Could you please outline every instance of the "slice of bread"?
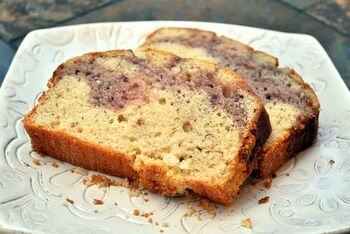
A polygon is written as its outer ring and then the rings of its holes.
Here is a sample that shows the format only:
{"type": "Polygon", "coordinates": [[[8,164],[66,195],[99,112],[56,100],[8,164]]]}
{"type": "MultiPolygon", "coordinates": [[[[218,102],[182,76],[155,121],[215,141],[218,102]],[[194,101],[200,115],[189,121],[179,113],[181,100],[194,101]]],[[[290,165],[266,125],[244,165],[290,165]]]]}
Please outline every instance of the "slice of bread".
{"type": "Polygon", "coordinates": [[[75,165],[113,175],[138,180],[141,186],[155,192],[169,196],[185,195],[189,190],[217,202],[228,205],[240,186],[249,175],[254,166],[255,156],[271,132],[268,116],[260,100],[243,80],[227,69],[219,68],[214,64],[193,59],[184,59],[169,53],[149,50],[134,52],[128,51],[111,51],[87,54],[72,59],[59,66],[48,83],[49,90],[40,98],[39,102],[23,121],[25,128],[31,139],[33,150],[75,165]]]}
{"type": "Polygon", "coordinates": [[[310,86],[304,82],[300,76],[293,70],[288,68],[278,68],[278,59],[263,52],[257,51],[246,45],[223,36],[218,37],[215,33],[196,29],[180,28],[161,28],[148,36],[142,48],[151,48],[171,52],[179,56],[187,58],[197,58],[216,63],[222,67],[226,67],[233,71],[246,80],[263,102],[271,120],[272,132],[269,138],[263,148],[263,152],[259,161],[259,168],[253,174],[258,177],[267,177],[273,175],[287,160],[312,144],[317,136],[319,108],[319,103],[316,95],[310,86]]]}

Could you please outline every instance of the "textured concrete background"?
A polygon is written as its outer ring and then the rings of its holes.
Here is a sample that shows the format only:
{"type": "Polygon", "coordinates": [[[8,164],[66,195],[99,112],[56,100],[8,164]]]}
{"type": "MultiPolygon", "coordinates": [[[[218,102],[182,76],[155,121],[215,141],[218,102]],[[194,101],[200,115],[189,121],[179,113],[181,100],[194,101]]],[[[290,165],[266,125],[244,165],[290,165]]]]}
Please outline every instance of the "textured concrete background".
{"type": "Polygon", "coordinates": [[[341,74],[348,87],[350,87],[350,0],[191,0],[102,0],[98,1],[84,0],[2,0],[0,4],[0,84],[14,53],[20,44],[25,35],[30,31],[38,28],[85,23],[111,21],[160,20],[186,20],[218,22],[244,25],[282,31],[311,34],[318,39],[327,51],[341,74]]]}

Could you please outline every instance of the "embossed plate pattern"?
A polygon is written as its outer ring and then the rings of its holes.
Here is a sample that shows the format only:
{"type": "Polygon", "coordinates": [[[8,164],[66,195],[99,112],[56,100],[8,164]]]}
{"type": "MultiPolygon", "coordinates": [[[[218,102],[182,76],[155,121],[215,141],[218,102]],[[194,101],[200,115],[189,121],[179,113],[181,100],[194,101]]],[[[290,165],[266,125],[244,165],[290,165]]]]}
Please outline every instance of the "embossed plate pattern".
{"type": "Polygon", "coordinates": [[[350,94],[331,61],[317,40],[308,35],[290,34],[240,26],[210,23],[188,22],[125,22],[82,25],[39,30],[29,33],[19,48],[1,88],[0,97],[0,227],[32,232],[59,233],[158,233],[162,228],[167,233],[204,233],[277,232],[284,233],[299,232],[318,233],[323,232],[344,231],[350,227],[350,94]],[[277,174],[269,190],[259,183],[255,186],[246,184],[230,208],[218,207],[214,219],[202,212],[201,221],[194,217],[183,217],[188,205],[183,198],[170,199],[152,194],[147,195],[148,203],[143,196],[137,197],[131,196],[125,187],[113,187],[102,189],[95,186],[85,187],[82,182],[84,176],[70,172],[74,166],[59,162],[49,157],[42,157],[33,152],[21,122],[22,116],[32,108],[38,97],[46,88],[47,81],[58,64],[70,58],[87,52],[114,49],[136,48],[148,33],[161,26],[179,26],[200,28],[213,31],[247,43],[255,48],[272,54],[279,58],[281,66],[289,66],[295,69],[316,91],[321,103],[320,126],[318,139],[315,145],[288,162],[277,174]],[[134,209],[154,213],[153,217],[160,225],[149,224],[145,218],[133,215],[134,209]],[[240,220],[250,217],[253,222],[252,230],[240,226],[240,220]],[[258,205],[258,199],[269,195],[270,202],[258,205]],[[103,200],[103,205],[94,205],[93,199],[103,200]],[[74,200],[74,204],[63,205],[67,198],[74,200]],[[52,162],[59,164],[58,168],[51,167],[52,162]],[[39,158],[41,166],[32,162],[39,158]],[[170,227],[161,227],[164,222],[168,223],[170,227]]]}

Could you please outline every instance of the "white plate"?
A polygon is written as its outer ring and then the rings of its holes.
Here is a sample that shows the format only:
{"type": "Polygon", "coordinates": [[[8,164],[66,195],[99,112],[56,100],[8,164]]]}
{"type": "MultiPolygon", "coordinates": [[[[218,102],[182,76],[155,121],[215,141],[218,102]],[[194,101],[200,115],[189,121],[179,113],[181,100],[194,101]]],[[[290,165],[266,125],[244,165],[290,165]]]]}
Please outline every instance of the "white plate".
{"type": "Polygon", "coordinates": [[[29,33],[19,48],[1,88],[0,101],[0,227],[31,232],[41,231],[47,233],[159,233],[161,228],[167,233],[176,233],[189,232],[193,233],[256,232],[306,232],[315,233],[339,231],[349,229],[350,223],[350,94],[334,66],[324,50],[315,38],[307,35],[285,33],[234,25],[192,22],[126,22],[82,25],[39,30],[29,33]],[[320,128],[317,143],[288,162],[278,173],[269,190],[260,185],[245,185],[231,207],[219,207],[214,218],[210,218],[203,210],[201,220],[194,217],[182,217],[189,205],[196,206],[194,201],[190,204],[180,197],[170,199],[152,194],[147,195],[149,202],[145,202],[143,197],[131,197],[127,189],[120,187],[111,187],[104,191],[95,186],[87,187],[82,184],[83,176],[71,173],[72,165],[58,163],[60,168],[51,167],[51,163],[57,161],[49,157],[42,157],[33,152],[21,122],[22,116],[32,108],[37,98],[46,88],[47,81],[58,64],[70,58],[87,52],[117,49],[136,48],[143,40],[145,35],[162,26],[194,27],[213,31],[247,43],[257,49],[265,51],[278,57],[282,66],[290,66],[302,75],[315,89],[321,102],[320,128]],[[148,224],[147,219],[133,215],[134,209],[154,213],[153,217],[160,225],[148,224]],[[248,217],[253,221],[253,230],[240,227],[240,221],[248,217]],[[265,196],[270,196],[270,202],[258,206],[257,201],[265,196]],[[102,199],[105,204],[97,206],[90,201],[94,198],[102,199]],[[66,198],[74,199],[74,204],[64,205],[66,198]],[[42,166],[33,163],[33,159],[40,159],[42,166]],[[164,222],[168,223],[170,227],[161,227],[164,222]]]}

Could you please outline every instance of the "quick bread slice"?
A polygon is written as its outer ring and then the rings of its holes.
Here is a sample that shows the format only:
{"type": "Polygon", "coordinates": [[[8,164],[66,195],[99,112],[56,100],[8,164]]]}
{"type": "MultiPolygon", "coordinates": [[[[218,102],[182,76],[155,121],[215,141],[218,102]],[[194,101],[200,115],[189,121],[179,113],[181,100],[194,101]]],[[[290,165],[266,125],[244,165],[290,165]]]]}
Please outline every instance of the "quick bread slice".
{"type": "Polygon", "coordinates": [[[259,159],[259,167],[253,174],[258,177],[267,177],[273,175],[286,161],[311,145],[314,141],[317,135],[319,110],[319,102],[316,95],[311,87],[303,81],[301,77],[293,70],[289,68],[279,68],[277,58],[263,52],[257,51],[247,45],[223,36],[217,36],[215,33],[196,29],[180,28],[161,28],[148,36],[142,47],[171,52],[179,56],[187,58],[197,58],[216,63],[222,67],[226,67],[233,71],[241,77],[246,80],[263,102],[266,109],[269,115],[272,127],[272,133],[263,148],[263,152],[259,159]]]}
{"type": "Polygon", "coordinates": [[[233,197],[256,164],[255,156],[271,132],[268,116],[260,100],[243,80],[227,69],[218,67],[214,64],[193,59],[184,59],[169,53],[150,50],[134,52],[128,51],[111,51],[87,54],[68,60],[57,68],[48,84],[49,90],[39,98],[39,102],[23,120],[25,128],[30,137],[33,149],[38,152],[78,166],[116,176],[137,179],[142,187],[167,196],[183,195],[190,190],[213,201],[228,205],[233,197]]]}

